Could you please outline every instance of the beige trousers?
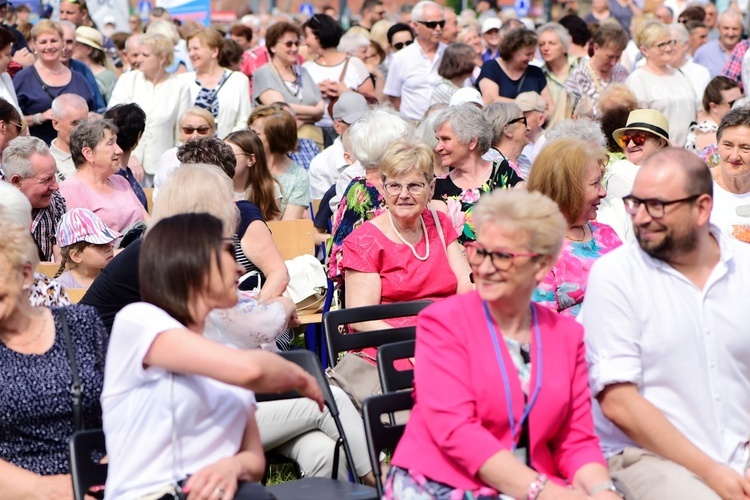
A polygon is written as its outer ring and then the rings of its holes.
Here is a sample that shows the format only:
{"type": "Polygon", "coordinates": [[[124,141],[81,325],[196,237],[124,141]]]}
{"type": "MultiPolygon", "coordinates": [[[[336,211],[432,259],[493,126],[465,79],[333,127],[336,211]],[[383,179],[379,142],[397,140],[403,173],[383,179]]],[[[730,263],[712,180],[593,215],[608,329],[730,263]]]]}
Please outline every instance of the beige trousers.
{"type": "Polygon", "coordinates": [[[698,477],[682,466],[645,450],[628,446],[623,452],[608,459],[610,475],[615,483],[625,494],[627,500],[720,500],[719,496],[698,477]]]}

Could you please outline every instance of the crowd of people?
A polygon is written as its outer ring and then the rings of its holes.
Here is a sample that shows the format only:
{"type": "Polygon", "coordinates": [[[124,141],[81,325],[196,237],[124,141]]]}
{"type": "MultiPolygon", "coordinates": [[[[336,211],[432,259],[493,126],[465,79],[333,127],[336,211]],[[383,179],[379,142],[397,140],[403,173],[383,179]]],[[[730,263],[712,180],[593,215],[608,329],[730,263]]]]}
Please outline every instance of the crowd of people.
{"type": "MultiPolygon", "coordinates": [[[[128,33],[97,29],[84,0],[62,0],[55,15],[28,24],[28,10],[0,1],[0,291],[0,465],[0,496],[11,498],[73,498],[67,440],[76,430],[101,428],[106,436],[108,472],[104,498],[160,498],[182,492],[199,499],[255,498],[249,490],[266,472],[265,452],[274,451],[294,460],[306,476],[351,476],[374,485],[362,418],[345,390],[331,388],[354,463],[333,460],[341,437],[314,378],[275,353],[296,348],[297,306],[284,292],[294,279],[266,223],[312,218],[322,262],[342,308],[425,300],[436,302],[416,317],[356,323],[349,333],[416,325],[414,367],[414,405],[402,439],[389,461],[384,490],[388,499],[750,499],[750,372],[744,337],[750,319],[750,193],[750,54],[743,36],[743,5],[684,1],[594,0],[585,18],[574,0],[555,3],[551,22],[537,22],[485,0],[460,13],[428,0],[389,13],[383,0],[364,0],[357,23],[345,30],[331,6],[311,15],[247,14],[232,25],[205,27],[155,7],[144,27],[136,15],[128,33]],[[301,399],[256,403],[254,393],[300,392],[301,399]],[[52,263],[53,275],[39,273],[39,263],[52,263]]],[[[354,353],[374,363],[375,348],[354,353]]]]}

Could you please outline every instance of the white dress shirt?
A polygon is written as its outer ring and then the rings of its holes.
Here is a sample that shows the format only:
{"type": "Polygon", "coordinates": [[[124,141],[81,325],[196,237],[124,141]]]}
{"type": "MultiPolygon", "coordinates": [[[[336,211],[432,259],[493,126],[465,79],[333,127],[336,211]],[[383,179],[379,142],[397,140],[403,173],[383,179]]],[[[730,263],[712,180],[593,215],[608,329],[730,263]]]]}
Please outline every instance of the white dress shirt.
{"type": "MultiPolygon", "coordinates": [[[[725,236],[716,226],[711,226],[711,233],[719,242],[720,258],[702,290],[671,266],[646,254],[634,240],[598,259],[592,268],[582,311],[592,395],[596,396],[608,385],[624,382],[634,383],[640,395],[657,408],[683,435],[715,461],[743,474],[748,460],[748,442],[750,436],[750,309],[747,303],[750,291],[750,247],[725,236]]],[[[596,401],[594,407],[595,426],[605,456],[610,457],[635,444],[613,423],[605,417],[596,401]]]]}
{"type": "Polygon", "coordinates": [[[413,121],[421,121],[429,108],[432,90],[439,81],[440,77],[437,72],[446,45],[440,42],[432,61],[417,42],[397,52],[393,57],[387,76],[384,88],[384,93],[389,96],[400,97],[400,116],[406,120],[413,121]]]}

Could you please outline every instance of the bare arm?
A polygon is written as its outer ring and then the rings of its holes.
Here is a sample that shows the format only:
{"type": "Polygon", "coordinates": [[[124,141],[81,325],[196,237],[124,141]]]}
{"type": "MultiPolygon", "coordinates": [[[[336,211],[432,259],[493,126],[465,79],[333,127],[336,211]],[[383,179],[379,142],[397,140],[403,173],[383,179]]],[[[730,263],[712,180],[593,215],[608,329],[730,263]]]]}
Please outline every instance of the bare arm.
{"type": "Polygon", "coordinates": [[[287,205],[281,219],[282,221],[287,220],[294,220],[307,218],[308,212],[307,208],[299,205],[287,204],[287,205]]]}
{"type": "Polygon", "coordinates": [[[459,295],[473,290],[474,286],[470,280],[471,269],[466,258],[464,248],[456,241],[451,242],[446,249],[449,264],[458,281],[457,292],[459,295]]]}
{"type": "Polygon", "coordinates": [[[499,95],[499,87],[497,83],[488,78],[483,78],[479,83],[479,87],[485,106],[489,105],[496,102],[514,102],[514,100],[499,95]]]}
{"type": "MultiPolygon", "coordinates": [[[[296,104],[290,103],[290,107],[295,111],[297,118],[304,122],[308,123],[317,121],[321,119],[323,115],[325,107],[325,103],[322,100],[314,106],[296,104]]],[[[265,105],[269,105],[278,102],[286,102],[281,92],[272,89],[268,89],[259,96],[260,102],[265,105]]]]}
{"type": "Polygon", "coordinates": [[[686,468],[702,479],[717,493],[724,499],[732,499],[745,500],[750,497],[750,481],[729,468],[714,461],[690,441],[653,405],[639,394],[635,385],[630,383],[608,385],[597,397],[600,403],[603,414],[614,423],[631,439],[638,445],[686,468]]]}
{"type": "MultiPolygon", "coordinates": [[[[357,271],[350,269],[345,269],[345,291],[346,305],[349,308],[381,304],[382,292],[380,278],[377,273],[366,273],[357,271]]],[[[381,320],[377,320],[350,325],[357,331],[362,331],[388,329],[393,327],[381,320]]]]}
{"type": "Polygon", "coordinates": [[[143,359],[143,366],[157,366],[174,373],[202,375],[224,383],[263,393],[278,393],[293,390],[317,402],[322,410],[323,406],[322,394],[316,380],[296,364],[287,361],[275,354],[258,349],[240,350],[231,348],[207,339],[200,335],[185,329],[171,329],[161,333],[155,338],[143,359]]]}
{"type": "Polygon", "coordinates": [[[542,90],[541,95],[545,101],[547,106],[546,116],[551,117],[554,112],[555,107],[555,103],[554,103],[548,86],[542,90]]]}
{"type": "Polygon", "coordinates": [[[2,498],[21,498],[33,500],[52,499],[73,499],[72,479],[70,475],[61,475],[41,476],[5,461],[0,460],[0,492],[2,492],[2,498]]]}
{"type": "Polygon", "coordinates": [[[400,107],[401,99],[400,97],[392,96],[387,96],[389,101],[396,111],[400,111],[400,107]]]}
{"type": "Polygon", "coordinates": [[[241,246],[244,253],[260,270],[266,278],[259,295],[259,300],[266,300],[280,296],[285,291],[289,281],[289,275],[285,264],[272,238],[270,231],[263,221],[257,220],[250,224],[241,240],[241,246]]]}

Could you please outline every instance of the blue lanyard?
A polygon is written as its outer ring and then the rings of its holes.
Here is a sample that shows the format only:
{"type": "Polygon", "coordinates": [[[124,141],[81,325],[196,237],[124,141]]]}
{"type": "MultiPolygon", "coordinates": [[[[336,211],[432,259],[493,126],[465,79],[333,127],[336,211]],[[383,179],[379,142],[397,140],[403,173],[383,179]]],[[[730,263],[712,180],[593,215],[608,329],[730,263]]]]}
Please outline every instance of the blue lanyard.
{"type": "Polygon", "coordinates": [[[532,408],[535,403],[540,391],[542,382],[542,344],[540,331],[536,312],[532,304],[531,306],[532,320],[533,321],[535,340],[535,347],[537,351],[536,361],[536,384],[531,398],[529,402],[525,407],[521,420],[516,424],[515,420],[509,380],[506,368],[500,347],[497,333],[487,303],[483,302],[487,325],[491,335],[495,352],[500,369],[505,393],[506,403],[509,413],[509,420],[513,442],[513,450],[516,449],[519,434],[524,423],[528,417],[532,408]]]}

